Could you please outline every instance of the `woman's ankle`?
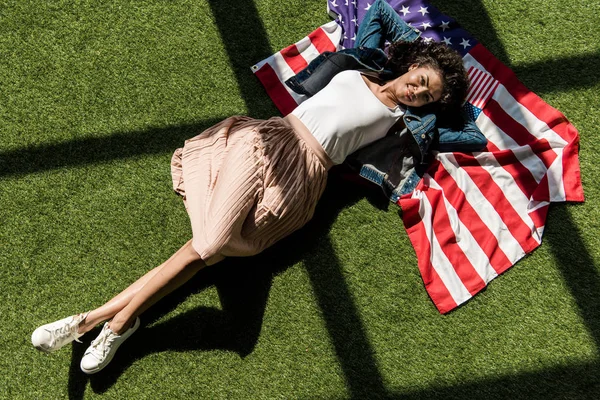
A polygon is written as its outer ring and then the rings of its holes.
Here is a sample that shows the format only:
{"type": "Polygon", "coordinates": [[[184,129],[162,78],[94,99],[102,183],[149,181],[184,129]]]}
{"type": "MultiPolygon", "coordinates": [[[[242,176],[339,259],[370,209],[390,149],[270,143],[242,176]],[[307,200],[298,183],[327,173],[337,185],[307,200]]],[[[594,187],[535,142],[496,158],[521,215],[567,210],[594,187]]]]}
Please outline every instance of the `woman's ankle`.
{"type": "Polygon", "coordinates": [[[124,318],[117,315],[113,319],[108,322],[108,326],[115,334],[120,335],[127,331],[133,324],[136,318],[124,318]]]}
{"type": "Polygon", "coordinates": [[[77,332],[81,334],[84,334],[91,330],[96,324],[90,324],[89,317],[90,311],[87,311],[89,312],[79,314],[78,316],[83,316],[83,319],[79,322],[77,332]]]}

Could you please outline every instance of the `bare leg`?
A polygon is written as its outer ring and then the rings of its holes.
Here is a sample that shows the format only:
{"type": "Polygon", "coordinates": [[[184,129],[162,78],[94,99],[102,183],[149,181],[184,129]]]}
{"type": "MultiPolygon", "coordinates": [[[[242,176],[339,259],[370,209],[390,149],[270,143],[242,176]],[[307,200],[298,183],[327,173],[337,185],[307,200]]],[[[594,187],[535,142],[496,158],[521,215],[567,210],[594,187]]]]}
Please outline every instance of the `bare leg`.
{"type": "Polygon", "coordinates": [[[120,334],[127,330],[137,317],[151,306],[168,294],[186,282],[201,269],[206,266],[189,241],[154,273],[150,279],[135,293],[126,306],[116,313],[113,318],[109,323],[111,330],[117,334],[120,334]]]}
{"type": "Polygon", "coordinates": [[[170,257],[167,261],[151,270],[144,275],[124,290],[103,305],[89,312],[85,320],[80,323],[78,330],[79,333],[84,333],[89,331],[100,323],[112,318],[120,311],[127,306],[132,299],[163,267],[183,252],[185,251],[186,244],[170,257]]]}

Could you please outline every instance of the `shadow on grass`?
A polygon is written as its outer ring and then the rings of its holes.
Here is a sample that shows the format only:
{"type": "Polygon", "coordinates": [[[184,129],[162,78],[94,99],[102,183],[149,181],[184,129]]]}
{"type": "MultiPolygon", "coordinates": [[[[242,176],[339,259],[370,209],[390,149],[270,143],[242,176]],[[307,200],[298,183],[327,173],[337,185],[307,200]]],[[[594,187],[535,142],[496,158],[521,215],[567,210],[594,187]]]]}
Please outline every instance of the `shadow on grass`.
{"type": "MultiPolygon", "coordinates": [[[[578,233],[579,229],[574,222],[568,208],[563,205],[555,205],[550,208],[551,217],[548,222],[544,236],[545,243],[549,244],[552,253],[557,261],[561,273],[579,309],[582,319],[595,342],[596,348],[600,350],[600,276],[596,265],[581,237],[578,233]],[[553,225],[556,220],[558,225],[553,225]]],[[[600,378],[596,376],[600,383],[600,378]]],[[[600,392],[597,397],[600,398],[600,392]]]]}
{"type": "Polygon", "coordinates": [[[537,400],[560,399],[585,400],[598,400],[600,393],[600,382],[597,378],[600,368],[600,363],[593,362],[550,368],[535,372],[518,373],[494,379],[478,379],[468,384],[462,384],[446,387],[431,387],[421,391],[393,393],[386,398],[408,400],[440,399],[449,400],[455,399],[484,400],[496,399],[501,400],[537,400]]]}
{"type": "Polygon", "coordinates": [[[161,154],[183,146],[185,140],[194,136],[225,118],[204,120],[195,124],[183,125],[175,127],[155,128],[133,132],[116,133],[109,136],[78,139],[66,142],[25,148],[0,153],[0,177],[18,176],[56,169],[74,167],[101,163],[119,159],[125,159],[142,155],[161,154]]]}
{"type": "Polygon", "coordinates": [[[510,67],[510,59],[504,46],[498,35],[493,27],[494,26],[485,6],[481,0],[430,0],[430,3],[440,10],[443,13],[453,18],[465,29],[471,33],[476,33],[475,38],[502,62],[510,67]],[[484,27],[487,29],[480,29],[484,27]]]}
{"type": "Polygon", "coordinates": [[[271,48],[263,22],[253,1],[247,0],[230,1],[214,0],[208,0],[209,4],[229,59],[229,63],[237,80],[239,90],[248,110],[248,115],[257,118],[268,118],[274,115],[279,115],[272,101],[263,101],[266,97],[264,89],[250,72],[250,67],[258,61],[270,56],[274,52],[271,48]]]}
{"type": "Polygon", "coordinates": [[[565,57],[559,57],[546,61],[538,62],[527,64],[520,64],[513,67],[513,71],[520,77],[526,78],[528,87],[538,94],[560,92],[593,87],[600,83],[600,70],[597,65],[600,65],[600,52],[597,52],[584,55],[565,57]],[[556,79],[557,75],[561,79],[556,79]]]}
{"type": "Polygon", "coordinates": [[[75,343],[72,352],[68,391],[70,399],[82,399],[88,381],[95,393],[103,393],[113,386],[121,375],[137,360],[155,352],[174,351],[222,350],[234,352],[244,357],[252,352],[257,342],[273,277],[301,260],[308,273],[350,391],[356,396],[371,395],[383,396],[386,392],[372,349],[344,278],[341,267],[328,237],[329,228],[341,210],[366,197],[375,207],[384,208],[390,204],[375,185],[349,185],[348,180],[354,178],[345,167],[338,167],[330,172],[329,183],[312,220],[302,229],[257,256],[245,258],[229,259],[201,271],[187,283],[146,312],[142,317],[144,326],[153,325],[136,332],[134,338],[123,345],[109,367],[97,374],[88,377],[79,370],[79,362],[90,340],[100,332],[98,328],[84,337],[85,345],[75,343]],[[171,311],[187,297],[214,285],[217,289],[223,309],[201,307],[152,325],[171,311]],[[347,195],[342,197],[338,195],[342,189],[347,195]]]}

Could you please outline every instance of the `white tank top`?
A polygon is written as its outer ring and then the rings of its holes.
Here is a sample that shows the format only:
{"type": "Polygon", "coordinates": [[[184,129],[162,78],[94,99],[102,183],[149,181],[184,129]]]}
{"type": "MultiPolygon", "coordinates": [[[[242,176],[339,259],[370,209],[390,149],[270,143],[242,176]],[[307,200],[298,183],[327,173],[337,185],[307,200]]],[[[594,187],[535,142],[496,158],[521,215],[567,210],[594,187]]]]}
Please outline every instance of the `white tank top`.
{"type": "Polygon", "coordinates": [[[358,70],[347,70],[336,75],[329,84],[315,95],[302,103],[291,113],[301,121],[320,143],[334,164],[341,164],[348,155],[361,148],[383,137],[405,112],[400,106],[391,108],[382,103],[368,87],[358,70]]]}

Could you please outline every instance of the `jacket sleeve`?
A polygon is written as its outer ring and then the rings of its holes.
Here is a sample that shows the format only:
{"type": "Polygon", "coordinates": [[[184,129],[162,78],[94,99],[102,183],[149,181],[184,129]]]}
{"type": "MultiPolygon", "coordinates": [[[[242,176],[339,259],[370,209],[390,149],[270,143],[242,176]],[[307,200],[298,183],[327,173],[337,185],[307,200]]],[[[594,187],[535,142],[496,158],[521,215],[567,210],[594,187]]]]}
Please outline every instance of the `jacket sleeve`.
{"type": "Polygon", "coordinates": [[[285,84],[296,93],[305,95],[311,97],[327,85],[335,75],[345,70],[367,70],[379,73],[383,71],[383,67],[388,59],[386,55],[381,49],[358,48],[342,50],[337,52],[324,52],[316,58],[305,68],[297,74],[286,81],[285,84]]]}
{"type": "Polygon", "coordinates": [[[441,152],[472,152],[481,151],[485,149],[487,145],[487,140],[475,123],[467,118],[463,120],[462,126],[438,127],[438,133],[439,133],[437,146],[433,145],[441,152]]]}

